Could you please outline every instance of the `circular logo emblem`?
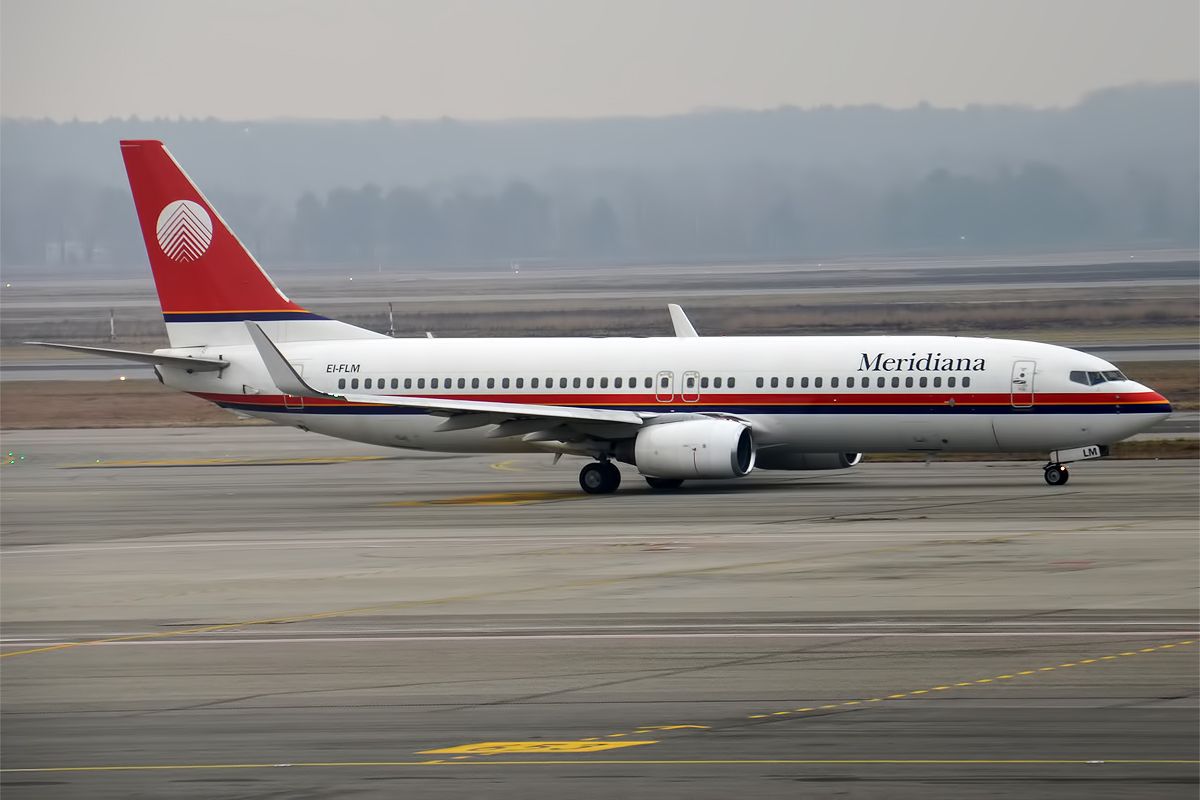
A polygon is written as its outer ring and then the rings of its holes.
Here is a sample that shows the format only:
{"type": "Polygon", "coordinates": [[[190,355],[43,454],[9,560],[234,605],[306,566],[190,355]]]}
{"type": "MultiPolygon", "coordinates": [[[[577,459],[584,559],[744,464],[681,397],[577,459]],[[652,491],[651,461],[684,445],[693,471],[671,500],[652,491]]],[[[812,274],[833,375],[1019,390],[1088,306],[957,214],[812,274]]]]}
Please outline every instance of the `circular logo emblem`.
{"type": "Polygon", "coordinates": [[[157,240],[164,254],[176,262],[188,262],[195,261],[206,252],[212,241],[213,227],[211,218],[203,207],[194,202],[186,200],[177,200],[164,207],[157,220],[157,240]]]}

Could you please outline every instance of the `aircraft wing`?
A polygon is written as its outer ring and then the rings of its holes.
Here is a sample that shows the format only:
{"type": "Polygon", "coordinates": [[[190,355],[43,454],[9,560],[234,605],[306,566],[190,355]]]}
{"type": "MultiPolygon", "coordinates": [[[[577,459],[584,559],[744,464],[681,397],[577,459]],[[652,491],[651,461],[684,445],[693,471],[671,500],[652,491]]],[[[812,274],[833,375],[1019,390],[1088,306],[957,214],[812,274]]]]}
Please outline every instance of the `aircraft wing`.
{"type": "Polygon", "coordinates": [[[631,411],[514,403],[415,397],[406,397],[348,394],[331,394],[318,391],[306,383],[257,324],[251,321],[245,321],[251,339],[263,360],[273,381],[282,393],[298,397],[335,398],[355,403],[364,403],[422,409],[431,413],[487,415],[479,418],[479,424],[488,424],[491,417],[498,417],[497,421],[515,418],[531,418],[567,422],[613,423],[634,426],[642,426],[645,416],[631,411]]]}
{"type": "Polygon", "coordinates": [[[50,347],[112,358],[157,365],[166,365],[196,372],[219,371],[229,366],[229,362],[220,359],[171,355],[77,345],[42,342],[24,342],[24,344],[50,347]]]}

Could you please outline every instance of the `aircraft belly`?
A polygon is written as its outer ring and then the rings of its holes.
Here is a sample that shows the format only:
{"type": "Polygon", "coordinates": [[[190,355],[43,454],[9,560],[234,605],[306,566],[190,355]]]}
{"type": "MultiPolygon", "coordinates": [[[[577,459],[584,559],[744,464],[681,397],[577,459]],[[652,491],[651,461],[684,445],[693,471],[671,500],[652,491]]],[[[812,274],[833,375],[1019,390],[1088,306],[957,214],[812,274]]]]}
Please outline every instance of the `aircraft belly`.
{"type": "Polygon", "coordinates": [[[997,444],[989,415],[912,414],[908,415],[880,414],[813,414],[809,415],[770,415],[756,421],[755,430],[763,433],[758,437],[761,444],[794,444],[812,452],[996,451],[997,444]]]}

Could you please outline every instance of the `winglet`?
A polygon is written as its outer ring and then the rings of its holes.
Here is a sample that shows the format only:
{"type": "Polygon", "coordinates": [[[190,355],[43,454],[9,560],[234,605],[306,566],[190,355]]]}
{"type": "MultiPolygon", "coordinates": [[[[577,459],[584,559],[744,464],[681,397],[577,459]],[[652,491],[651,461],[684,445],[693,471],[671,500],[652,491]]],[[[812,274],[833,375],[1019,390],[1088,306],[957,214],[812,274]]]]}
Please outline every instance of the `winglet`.
{"type": "Polygon", "coordinates": [[[300,397],[325,397],[329,396],[312,388],[304,381],[260,327],[254,321],[245,321],[250,337],[265,365],[272,380],[282,394],[300,397]]]}
{"type": "Polygon", "coordinates": [[[682,308],[677,304],[669,304],[668,307],[676,337],[683,338],[691,338],[698,337],[699,335],[689,320],[682,308]]]}

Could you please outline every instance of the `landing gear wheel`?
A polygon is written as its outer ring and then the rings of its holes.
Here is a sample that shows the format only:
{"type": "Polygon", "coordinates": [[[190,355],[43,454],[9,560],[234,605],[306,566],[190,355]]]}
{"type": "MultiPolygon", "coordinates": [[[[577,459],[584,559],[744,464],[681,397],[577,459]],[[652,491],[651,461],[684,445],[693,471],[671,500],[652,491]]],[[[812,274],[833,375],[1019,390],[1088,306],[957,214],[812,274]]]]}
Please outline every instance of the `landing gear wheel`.
{"type": "Polygon", "coordinates": [[[605,494],[615,492],[620,485],[621,475],[616,466],[608,461],[589,463],[580,471],[579,482],[582,489],[588,494],[605,494]]]}
{"type": "Polygon", "coordinates": [[[644,477],[649,487],[654,490],[672,490],[677,489],[682,486],[684,480],[678,479],[670,479],[651,477],[644,477]]]}
{"type": "Polygon", "coordinates": [[[1044,479],[1046,483],[1052,486],[1063,486],[1069,481],[1069,472],[1067,466],[1060,464],[1051,464],[1046,467],[1044,471],[1044,479]]]}

